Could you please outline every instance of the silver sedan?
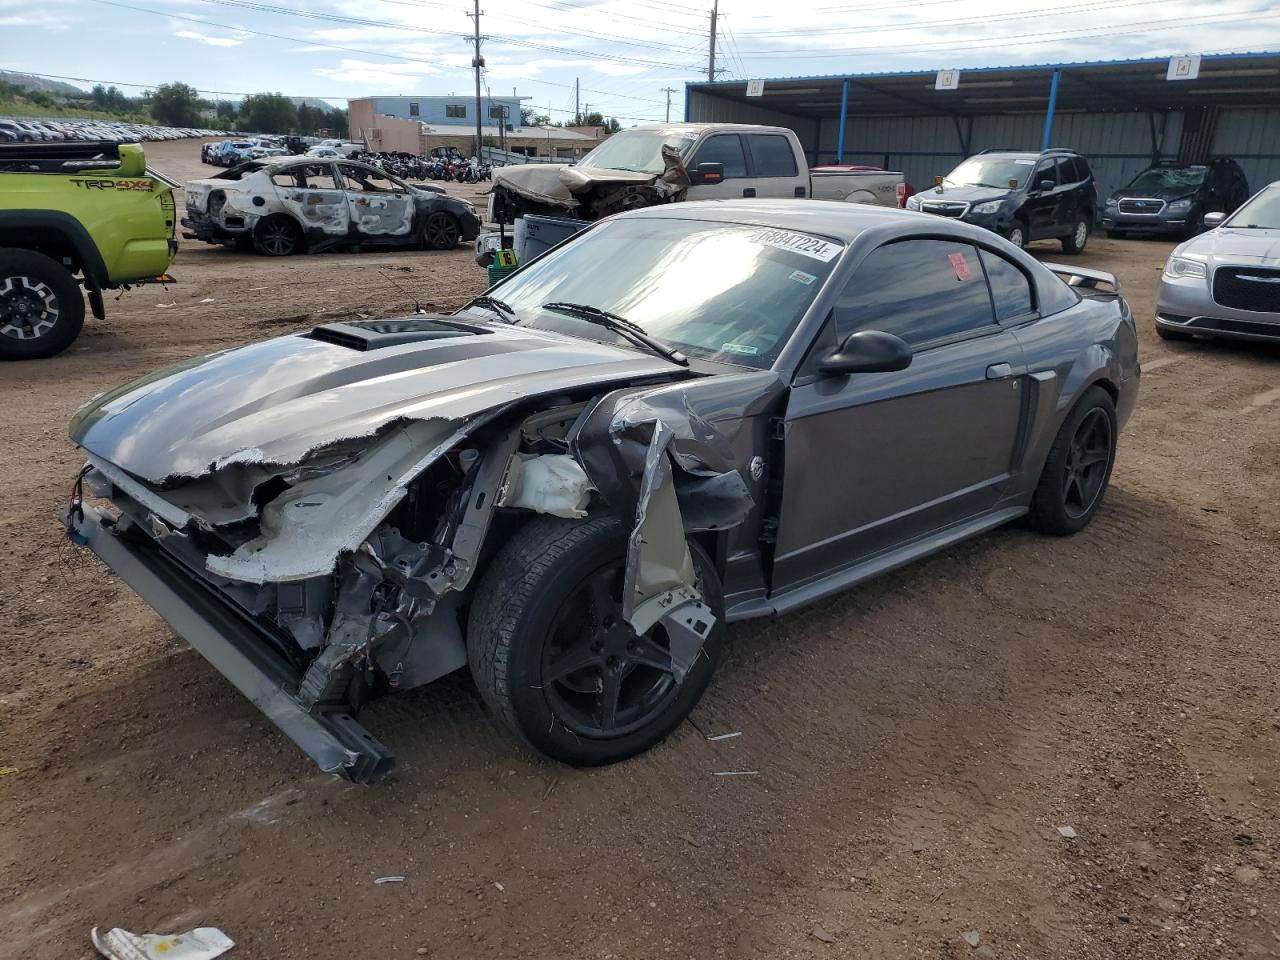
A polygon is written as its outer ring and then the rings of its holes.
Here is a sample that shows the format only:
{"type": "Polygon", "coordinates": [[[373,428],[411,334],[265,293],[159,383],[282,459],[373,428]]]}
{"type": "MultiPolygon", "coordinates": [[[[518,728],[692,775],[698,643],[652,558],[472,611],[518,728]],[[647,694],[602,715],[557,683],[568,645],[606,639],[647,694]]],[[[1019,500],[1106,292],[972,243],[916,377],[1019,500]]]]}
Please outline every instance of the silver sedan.
{"type": "Polygon", "coordinates": [[[1215,228],[1176,247],[1165,266],[1157,303],[1156,330],[1163,339],[1186,339],[1196,336],[1254,341],[1280,340],[1280,180],[1258,192],[1227,219],[1220,213],[1205,214],[1205,225],[1215,228]]]}

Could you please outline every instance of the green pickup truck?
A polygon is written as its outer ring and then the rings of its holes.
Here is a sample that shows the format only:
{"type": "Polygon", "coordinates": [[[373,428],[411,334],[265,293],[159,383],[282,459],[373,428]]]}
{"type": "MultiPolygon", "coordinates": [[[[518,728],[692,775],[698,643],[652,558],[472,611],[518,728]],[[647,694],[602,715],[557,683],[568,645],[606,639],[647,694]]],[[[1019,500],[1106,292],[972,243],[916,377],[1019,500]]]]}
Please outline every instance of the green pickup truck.
{"type": "Polygon", "coordinates": [[[147,169],[140,145],[98,142],[75,142],[56,144],[0,144],[0,361],[50,357],[66,349],[77,338],[84,321],[86,295],[95,318],[105,317],[103,291],[164,280],[177,251],[174,187],[178,185],[147,169]]]}

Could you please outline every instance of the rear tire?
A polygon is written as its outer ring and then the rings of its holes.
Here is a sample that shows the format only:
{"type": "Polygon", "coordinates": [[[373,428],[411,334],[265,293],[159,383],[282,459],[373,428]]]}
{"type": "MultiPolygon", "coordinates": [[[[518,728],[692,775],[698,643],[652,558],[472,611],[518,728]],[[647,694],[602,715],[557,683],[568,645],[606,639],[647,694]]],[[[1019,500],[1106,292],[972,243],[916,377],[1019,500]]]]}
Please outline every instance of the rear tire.
{"type": "Polygon", "coordinates": [[[1110,395],[1102,387],[1094,386],[1087,390],[1064,421],[1052,446],[1033,497],[1029,519],[1030,525],[1041,532],[1060,536],[1073,534],[1086,527],[1103,501],[1114,462],[1118,429],[1114,404],[1110,395]]]}
{"type": "Polygon", "coordinates": [[[1084,217],[1079,217],[1073,224],[1071,234],[1061,240],[1064,253],[1071,255],[1077,255],[1083,252],[1087,243],[1090,231],[1090,221],[1084,217]]]}
{"type": "Polygon", "coordinates": [[[527,745],[554,759],[573,765],[596,766],[625,760],[654,746],[680,725],[700,699],[718,662],[724,619],[722,594],[712,563],[695,544],[690,544],[703,597],[718,618],[692,667],[680,683],[662,666],[665,636],[660,625],[638,638],[621,617],[621,578],[627,552],[629,527],[616,515],[573,521],[542,515],[521,528],[494,557],[473,598],[467,634],[468,659],[475,681],[487,705],[527,745]]]}
{"type": "Polygon", "coordinates": [[[25,360],[51,357],[65,350],[78,336],[83,326],[85,305],[78,283],[63,265],[45,255],[28,250],[0,249],[0,360],[25,360]]]}
{"type": "Polygon", "coordinates": [[[302,232],[294,221],[286,215],[277,214],[266,218],[257,225],[253,234],[253,248],[260,255],[275,257],[291,256],[301,251],[303,244],[302,232]]]}

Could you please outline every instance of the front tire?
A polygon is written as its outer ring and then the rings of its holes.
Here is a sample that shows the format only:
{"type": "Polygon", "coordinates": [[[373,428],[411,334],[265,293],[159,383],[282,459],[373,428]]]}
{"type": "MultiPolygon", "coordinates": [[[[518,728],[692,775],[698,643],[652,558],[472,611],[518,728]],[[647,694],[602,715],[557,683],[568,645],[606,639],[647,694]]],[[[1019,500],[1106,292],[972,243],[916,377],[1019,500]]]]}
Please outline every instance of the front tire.
{"type": "Polygon", "coordinates": [[[70,272],[58,262],[42,254],[30,250],[0,250],[0,360],[25,360],[51,357],[65,350],[78,336],[83,326],[85,305],[79,286],[70,272]]]}
{"type": "Polygon", "coordinates": [[[452,214],[442,211],[436,211],[428,216],[423,229],[423,244],[427,249],[440,250],[447,250],[456,247],[461,237],[461,230],[459,222],[452,214]]]}
{"type": "Polygon", "coordinates": [[[1084,251],[1090,232],[1090,220],[1080,216],[1073,225],[1071,234],[1063,238],[1061,242],[1064,253],[1071,255],[1077,255],[1084,251]]]}
{"type": "Polygon", "coordinates": [[[1015,220],[1008,230],[1006,237],[1009,242],[1020,249],[1024,249],[1027,242],[1027,230],[1025,224],[1021,221],[1015,220]]]}
{"type": "Polygon", "coordinates": [[[1029,520],[1032,527],[1044,533],[1061,536],[1073,534],[1086,527],[1100,506],[1106,491],[1114,462],[1118,429],[1114,403],[1107,391],[1097,385],[1087,390],[1063,423],[1052,446],[1033,497],[1029,520]]]}
{"type": "Polygon", "coordinates": [[[645,751],[665,738],[685,719],[704,693],[717,663],[724,626],[723,597],[711,562],[696,545],[690,544],[704,599],[718,618],[688,674],[678,683],[671,670],[669,644],[660,624],[638,637],[621,617],[621,594],[629,531],[621,518],[609,515],[574,521],[542,516],[522,527],[495,556],[473,599],[467,635],[468,658],[476,683],[487,705],[524,743],[552,758],[572,765],[593,766],[618,762],[645,751]]]}

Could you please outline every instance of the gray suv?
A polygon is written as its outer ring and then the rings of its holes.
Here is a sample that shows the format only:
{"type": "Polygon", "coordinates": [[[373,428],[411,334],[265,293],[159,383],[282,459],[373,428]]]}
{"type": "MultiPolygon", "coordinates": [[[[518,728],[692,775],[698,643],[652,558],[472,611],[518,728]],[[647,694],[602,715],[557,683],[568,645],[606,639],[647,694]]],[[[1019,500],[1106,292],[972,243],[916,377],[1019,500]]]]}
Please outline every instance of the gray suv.
{"type": "Polygon", "coordinates": [[[1002,150],[984,151],[965,160],[934,187],[907,199],[906,208],[958,219],[999,233],[1020,248],[1031,240],[1060,239],[1065,253],[1082,253],[1094,224],[1098,198],[1093,174],[1086,160],[1072,150],[1053,149],[1039,153],[1002,150]]]}

